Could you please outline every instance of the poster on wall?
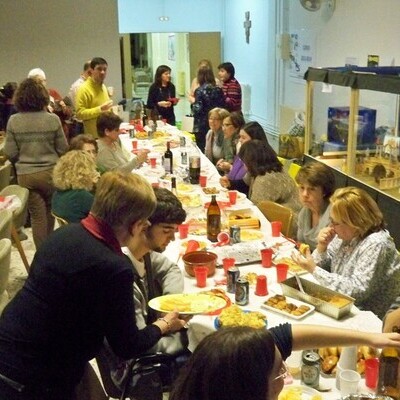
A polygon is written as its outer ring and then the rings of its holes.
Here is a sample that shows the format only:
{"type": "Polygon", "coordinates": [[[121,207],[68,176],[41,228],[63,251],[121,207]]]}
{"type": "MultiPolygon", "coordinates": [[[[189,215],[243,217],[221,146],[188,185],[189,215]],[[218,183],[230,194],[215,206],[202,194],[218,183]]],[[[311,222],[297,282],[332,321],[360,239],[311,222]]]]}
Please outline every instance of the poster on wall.
{"type": "Polygon", "coordinates": [[[299,83],[301,82],[305,83],[304,78],[305,73],[309,67],[313,66],[315,59],[315,33],[310,30],[302,29],[294,31],[290,34],[290,78],[299,83]]]}
{"type": "Polygon", "coordinates": [[[173,61],[175,61],[175,34],[170,34],[168,37],[168,60],[173,61]]]}

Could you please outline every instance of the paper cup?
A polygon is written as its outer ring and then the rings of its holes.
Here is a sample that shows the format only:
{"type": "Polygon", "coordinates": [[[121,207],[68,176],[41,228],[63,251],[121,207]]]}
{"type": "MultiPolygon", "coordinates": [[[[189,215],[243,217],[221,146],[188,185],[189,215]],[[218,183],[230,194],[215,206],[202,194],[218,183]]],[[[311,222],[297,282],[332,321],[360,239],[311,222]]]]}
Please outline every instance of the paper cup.
{"type": "Polygon", "coordinates": [[[353,370],[348,370],[346,369],[341,371],[339,375],[340,385],[340,393],[342,397],[352,394],[356,394],[358,389],[358,385],[361,379],[361,377],[359,373],[353,370]]]}

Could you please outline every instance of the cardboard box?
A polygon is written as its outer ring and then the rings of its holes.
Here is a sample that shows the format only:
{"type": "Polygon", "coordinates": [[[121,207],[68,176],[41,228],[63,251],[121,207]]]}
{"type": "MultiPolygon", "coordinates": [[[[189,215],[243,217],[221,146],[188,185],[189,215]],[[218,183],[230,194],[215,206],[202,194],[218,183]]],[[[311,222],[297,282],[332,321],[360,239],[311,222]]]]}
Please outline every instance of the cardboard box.
{"type": "MultiPolygon", "coordinates": [[[[349,120],[349,107],[328,107],[328,141],[331,142],[343,145],[347,145],[348,140],[349,120]]],[[[360,106],[358,116],[357,145],[368,144],[374,144],[376,141],[375,124],[376,126],[376,110],[360,106]]]]}

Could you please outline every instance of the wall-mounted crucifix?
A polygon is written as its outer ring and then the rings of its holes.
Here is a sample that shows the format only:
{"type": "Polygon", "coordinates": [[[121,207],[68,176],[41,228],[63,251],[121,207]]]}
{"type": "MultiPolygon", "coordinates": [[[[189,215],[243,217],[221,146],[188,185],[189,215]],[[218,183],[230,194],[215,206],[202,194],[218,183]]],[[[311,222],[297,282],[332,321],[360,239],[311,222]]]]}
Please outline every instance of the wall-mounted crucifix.
{"type": "Polygon", "coordinates": [[[245,28],[245,32],[246,42],[249,43],[250,37],[250,29],[252,24],[250,18],[250,11],[246,11],[245,14],[245,20],[243,24],[244,28],[245,28]]]}

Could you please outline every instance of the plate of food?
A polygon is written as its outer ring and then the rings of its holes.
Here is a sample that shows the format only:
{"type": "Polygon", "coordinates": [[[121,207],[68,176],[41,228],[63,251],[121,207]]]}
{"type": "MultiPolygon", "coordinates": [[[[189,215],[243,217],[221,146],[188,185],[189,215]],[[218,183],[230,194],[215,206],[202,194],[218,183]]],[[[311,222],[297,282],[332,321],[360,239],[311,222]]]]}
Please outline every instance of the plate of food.
{"type": "Polygon", "coordinates": [[[148,306],[157,311],[166,313],[174,311],[178,311],[181,314],[193,315],[211,313],[226,307],[227,302],[226,299],[216,295],[208,293],[190,293],[186,294],[170,294],[151,299],[148,306]]]}
{"type": "Polygon", "coordinates": [[[244,242],[260,240],[264,239],[264,235],[263,232],[260,231],[255,229],[241,229],[240,236],[242,242],[244,242]]]}
{"type": "Polygon", "coordinates": [[[194,189],[194,187],[190,184],[182,183],[178,183],[177,186],[177,191],[183,193],[188,193],[193,191],[194,189]]]}
{"type": "Polygon", "coordinates": [[[281,295],[275,295],[268,298],[264,302],[261,306],[262,308],[267,309],[294,319],[298,320],[304,318],[315,310],[315,307],[309,304],[281,295]]]}
{"type": "MultiPolygon", "coordinates": [[[[231,206],[231,203],[229,201],[225,201],[217,200],[218,205],[221,210],[227,208],[231,206]]],[[[210,203],[211,202],[206,202],[204,205],[205,208],[207,209],[209,207],[210,203]]]]}
{"type": "Polygon", "coordinates": [[[262,313],[257,311],[243,310],[236,305],[232,305],[224,309],[223,309],[219,316],[215,318],[214,322],[214,326],[217,330],[223,327],[244,326],[247,326],[255,328],[267,328],[267,316],[262,313]]]}
{"type": "Polygon", "coordinates": [[[280,258],[274,259],[274,264],[283,263],[288,265],[289,267],[289,272],[294,273],[298,273],[296,274],[301,275],[307,273],[308,271],[303,268],[294,261],[289,257],[284,257],[280,258]]]}
{"type": "Polygon", "coordinates": [[[202,202],[199,194],[192,195],[188,194],[183,194],[183,195],[178,193],[178,198],[181,202],[184,207],[193,207],[191,208],[200,207],[202,204],[202,202]]]}
{"type": "Polygon", "coordinates": [[[315,389],[307,386],[299,385],[290,385],[285,387],[278,396],[278,400],[321,400],[323,399],[320,393],[315,389]]]}
{"type": "MultiPolygon", "coordinates": [[[[211,243],[211,242],[207,240],[208,241],[202,240],[195,240],[199,243],[199,247],[198,250],[203,250],[207,248],[211,243]]],[[[182,243],[180,244],[183,250],[186,251],[187,245],[188,245],[188,241],[192,239],[186,239],[180,242],[182,243]]]]}
{"type": "Polygon", "coordinates": [[[220,193],[220,189],[219,189],[216,187],[205,187],[201,189],[205,195],[218,195],[220,193]]]}

